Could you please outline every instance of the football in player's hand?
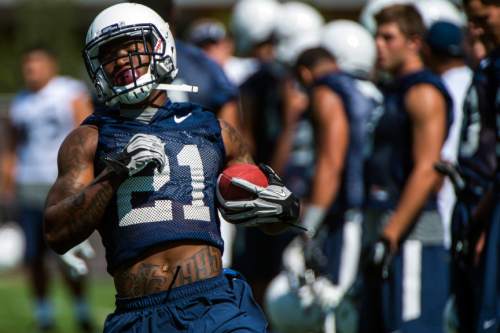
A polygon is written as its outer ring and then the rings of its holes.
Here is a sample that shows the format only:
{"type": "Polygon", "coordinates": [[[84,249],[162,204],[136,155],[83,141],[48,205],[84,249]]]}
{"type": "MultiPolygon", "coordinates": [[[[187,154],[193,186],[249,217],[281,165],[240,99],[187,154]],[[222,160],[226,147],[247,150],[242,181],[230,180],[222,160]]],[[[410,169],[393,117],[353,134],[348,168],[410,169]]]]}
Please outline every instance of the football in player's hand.
{"type": "Polygon", "coordinates": [[[255,198],[254,194],[230,182],[232,178],[241,178],[253,184],[263,187],[268,187],[268,181],[266,176],[259,167],[253,164],[240,163],[234,164],[223,170],[218,183],[220,193],[224,199],[229,201],[250,200],[255,198]]]}

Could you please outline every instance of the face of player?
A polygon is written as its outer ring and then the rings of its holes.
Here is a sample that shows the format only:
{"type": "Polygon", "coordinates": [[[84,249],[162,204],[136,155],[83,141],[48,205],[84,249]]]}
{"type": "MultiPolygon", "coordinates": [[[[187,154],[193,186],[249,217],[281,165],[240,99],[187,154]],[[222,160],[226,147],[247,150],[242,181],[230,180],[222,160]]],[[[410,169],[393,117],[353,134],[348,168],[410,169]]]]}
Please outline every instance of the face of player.
{"type": "Polygon", "coordinates": [[[29,53],[24,56],[22,64],[22,73],[25,84],[28,89],[33,91],[37,91],[43,88],[57,73],[57,66],[54,59],[44,51],[37,50],[29,53]]]}
{"type": "Polygon", "coordinates": [[[383,24],[378,27],[375,40],[376,40],[377,54],[377,65],[379,69],[395,74],[396,74],[403,64],[409,51],[409,47],[413,47],[412,42],[402,33],[397,24],[392,22],[383,24]]]}
{"type": "Polygon", "coordinates": [[[480,0],[471,0],[466,7],[466,12],[468,19],[468,30],[469,34],[472,38],[477,39],[481,38],[484,33],[484,26],[487,21],[488,15],[487,7],[482,4],[480,0]]]}
{"type": "Polygon", "coordinates": [[[492,49],[494,44],[491,35],[484,33],[488,15],[487,7],[479,0],[473,0],[468,2],[465,8],[468,19],[467,31],[465,47],[469,58],[472,62],[474,66],[477,66],[481,60],[486,56],[490,49],[492,49]]]}
{"type": "Polygon", "coordinates": [[[486,21],[485,28],[489,34],[490,34],[494,41],[496,47],[500,46],[500,5],[488,5],[487,8],[487,17],[486,21]]]}
{"type": "Polygon", "coordinates": [[[142,39],[131,39],[128,37],[114,40],[102,46],[99,51],[99,58],[108,77],[114,86],[125,86],[133,82],[143,75],[147,73],[150,62],[150,57],[145,53],[152,48],[149,43],[145,45],[142,39]]]}

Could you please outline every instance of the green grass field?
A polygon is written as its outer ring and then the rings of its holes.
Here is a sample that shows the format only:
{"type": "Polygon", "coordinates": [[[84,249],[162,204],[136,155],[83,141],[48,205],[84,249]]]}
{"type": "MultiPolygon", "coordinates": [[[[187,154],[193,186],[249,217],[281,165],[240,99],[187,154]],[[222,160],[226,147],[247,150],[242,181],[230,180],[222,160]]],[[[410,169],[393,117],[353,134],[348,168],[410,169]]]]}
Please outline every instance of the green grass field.
{"type": "MultiPolygon", "coordinates": [[[[32,314],[32,303],[24,275],[17,273],[16,274],[0,275],[0,333],[30,333],[35,332],[34,327],[34,320],[32,314]]],[[[101,331],[105,317],[114,309],[114,290],[112,279],[109,277],[94,277],[89,282],[88,291],[92,314],[97,327],[101,331]]],[[[68,293],[61,281],[56,279],[52,285],[51,292],[53,303],[56,311],[57,327],[57,332],[66,333],[77,333],[78,331],[75,326],[72,303],[68,293]]]]}

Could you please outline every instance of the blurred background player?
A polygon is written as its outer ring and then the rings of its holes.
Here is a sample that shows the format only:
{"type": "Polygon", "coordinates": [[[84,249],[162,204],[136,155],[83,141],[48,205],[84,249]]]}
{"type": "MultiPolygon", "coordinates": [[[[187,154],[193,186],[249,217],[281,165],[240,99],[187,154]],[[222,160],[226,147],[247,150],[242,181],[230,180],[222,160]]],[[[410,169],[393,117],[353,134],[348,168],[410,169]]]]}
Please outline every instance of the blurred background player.
{"type": "Polygon", "coordinates": [[[213,60],[220,65],[231,82],[237,86],[241,85],[257,68],[257,61],[253,58],[243,58],[234,56],[235,46],[232,37],[228,35],[227,30],[223,23],[217,20],[208,18],[203,18],[194,22],[190,27],[188,40],[193,44],[200,48],[213,60]]]}
{"type": "MultiPolygon", "coordinates": [[[[49,300],[49,261],[50,254],[43,237],[42,227],[44,203],[50,187],[57,175],[57,152],[65,136],[86,117],[92,112],[91,101],[85,86],[80,82],[70,78],[59,76],[56,55],[48,48],[42,45],[25,50],[22,62],[22,73],[26,89],[17,94],[10,108],[11,131],[10,142],[10,149],[2,160],[4,177],[2,189],[3,198],[10,197],[18,207],[19,214],[18,219],[24,231],[27,245],[25,255],[29,279],[35,301],[35,316],[37,325],[41,331],[49,331],[55,328],[55,317],[53,305],[49,300]]],[[[89,309],[84,294],[85,288],[83,276],[87,270],[84,262],[75,256],[74,252],[62,259],[71,266],[63,266],[62,272],[74,299],[74,309],[77,321],[82,331],[90,332],[92,327],[89,309]]],[[[83,248],[86,255],[92,255],[92,250],[87,243],[83,248]]]]}
{"type": "MultiPolygon", "coordinates": [[[[335,58],[324,48],[319,47],[306,50],[300,54],[296,64],[295,70],[301,82],[310,95],[311,105],[308,113],[314,128],[315,146],[314,176],[310,180],[309,194],[306,198],[307,206],[304,212],[302,224],[308,228],[304,246],[306,269],[312,269],[316,275],[326,277],[336,290],[337,305],[343,295],[351,286],[356,278],[361,245],[361,211],[364,193],[363,170],[368,121],[372,111],[376,108],[377,102],[364,94],[355,76],[339,70],[335,58]]],[[[287,322],[286,317],[278,318],[270,318],[285,327],[287,322]]],[[[344,317],[336,321],[338,326],[346,325],[344,317]]],[[[307,327],[311,330],[321,329],[321,320],[316,327],[307,327]]],[[[280,300],[268,299],[269,308],[273,307],[272,303],[280,300]]],[[[356,38],[356,33],[352,34],[344,37],[356,38]]],[[[269,290],[270,296],[277,291],[269,290]]]]}
{"type": "Polygon", "coordinates": [[[364,296],[371,300],[363,311],[361,323],[363,332],[390,332],[396,330],[407,332],[441,332],[443,327],[442,314],[448,295],[448,277],[447,254],[444,244],[444,229],[440,215],[437,210],[436,192],[440,184],[440,177],[432,166],[439,160],[442,147],[452,120],[452,102],[440,79],[424,68],[420,55],[425,29],[422,19],[415,7],[408,5],[396,5],[385,8],[375,15],[377,26],[376,40],[379,68],[391,74],[392,82],[384,92],[384,112],[378,120],[374,134],[373,150],[366,167],[367,181],[367,209],[364,235],[367,241],[376,241],[366,253],[365,275],[368,288],[364,296]]]}
{"type": "MultiPolygon", "coordinates": [[[[463,107],[466,93],[472,79],[472,71],[466,64],[464,49],[465,45],[463,34],[464,28],[447,21],[437,21],[429,27],[425,36],[425,42],[423,50],[424,61],[429,68],[435,73],[440,76],[453,101],[453,121],[441,153],[441,159],[448,163],[455,164],[457,159],[459,140],[462,125],[463,115],[463,107]]],[[[446,231],[445,236],[445,243],[448,248],[450,244],[449,234],[452,211],[455,204],[455,195],[453,187],[449,179],[446,179],[439,192],[438,197],[438,207],[443,219],[444,227],[446,231]]]]}
{"type": "Polygon", "coordinates": [[[499,330],[500,324],[500,281],[499,277],[500,219],[499,191],[500,135],[499,125],[500,113],[499,99],[500,73],[498,66],[500,59],[500,4],[496,1],[481,0],[481,3],[484,7],[486,15],[481,25],[486,38],[491,40],[493,48],[481,63],[478,72],[482,74],[479,88],[484,95],[483,104],[487,116],[491,117],[493,113],[496,120],[495,136],[496,146],[495,152],[496,162],[494,175],[491,179],[493,184],[477,205],[471,217],[473,228],[480,233],[477,243],[472,243],[476,252],[475,256],[479,258],[479,293],[477,315],[474,327],[477,332],[495,332],[499,330]]]}
{"type": "MultiPolygon", "coordinates": [[[[463,1],[468,19],[468,27],[464,45],[465,59],[474,70],[472,84],[468,87],[463,105],[463,119],[460,130],[458,146],[457,166],[447,166],[449,179],[453,179],[457,199],[454,207],[451,224],[451,289],[452,297],[447,307],[446,316],[449,325],[459,332],[481,331],[478,325],[480,304],[480,292],[484,283],[481,279],[485,272],[481,270],[480,257],[484,246],[485,232],[485,223],[473,218],[481,200],[492,187],[495,167],[495,122],[491,96],[488,92],[488,84],[491,78],[489,60],[481,61],[494,44],[491,34],[485,33],[487,7],[479,1],[463,1]]],[[[458,36],[457,31],[451,34],[448,26],[446,41],[453,35],[458,36]]],[[[461,80],[455,80],[453,85],[457,88],[461,84],[461,80]]],[[[489,294],[492,289],[485,288],[489,294]]]]}

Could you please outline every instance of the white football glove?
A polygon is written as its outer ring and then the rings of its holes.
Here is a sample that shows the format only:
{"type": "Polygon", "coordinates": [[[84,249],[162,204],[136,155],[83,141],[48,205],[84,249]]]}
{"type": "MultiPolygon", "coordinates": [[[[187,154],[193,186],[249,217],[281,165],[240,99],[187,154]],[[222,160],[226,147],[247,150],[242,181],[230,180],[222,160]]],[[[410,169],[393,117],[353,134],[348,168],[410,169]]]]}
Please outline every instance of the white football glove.
{"type": "Polygon", "coordinates": [[[59,256],[60,259],[69,271],[71,277],[76,278],[80,278],[88,273],[88,267],[85,259],[90,259],[95,256],[95,252],[89,241],[86,240],[81,243],[77,245],[69,250],[63,255],[59,256]]]}
{"type": "Polygon", "coordinates": [[[114,156],[108,156],[103,160],[106,164],[119,174],[124,175],[131,176],[141,171],[150,163],[154,163],[157,169],[161,172],[166,162],[166,158],[164,144],[161,139],[153,135],[138,133],[133,136],[127,144],[122,152],[114,156]]]}
{"type": "Polygon", "coordinates": [[[300,207],[299,200],[286,188],[278,175],[267,165],[262,164],[258,167],[267,175],[269,185],[266,187],[262,187],[240,178],[234,177],[231,179],[231,183],[248,191],[255,194],[256,198],[252,200],[246,200],[230,201],[223,198],[217,185],[216,193],[220,208],[221,213],[225,220],[232,223],[245,226],[256,226],[261,224],[276,223],[282,222],[284,223],[293,224],[298,220],[300,207]]]}

